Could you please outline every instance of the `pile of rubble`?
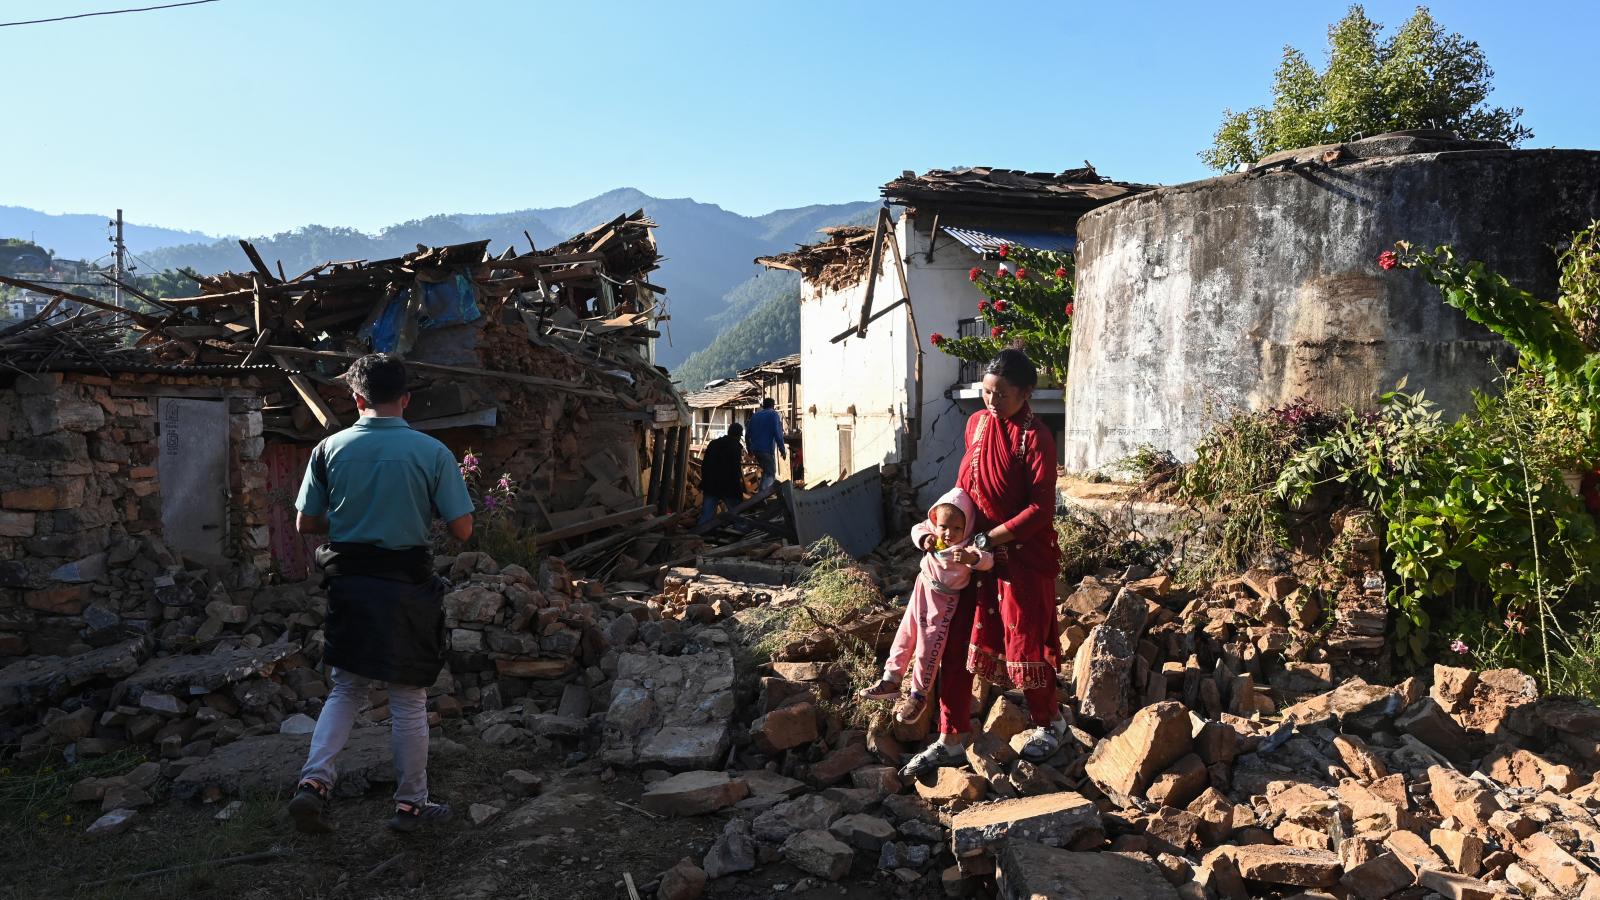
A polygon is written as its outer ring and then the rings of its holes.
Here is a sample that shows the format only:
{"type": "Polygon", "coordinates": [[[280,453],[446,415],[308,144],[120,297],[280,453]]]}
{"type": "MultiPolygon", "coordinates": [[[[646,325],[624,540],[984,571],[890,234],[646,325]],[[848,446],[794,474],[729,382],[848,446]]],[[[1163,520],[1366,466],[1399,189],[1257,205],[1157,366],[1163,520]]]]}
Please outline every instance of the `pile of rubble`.
{"type": "MultiPolygon", "coordinates": [[[[675,774],[646,772],[645,808],[666,815],[732,814],[721,836],[699,861],[687,860],[661,880],[661,897],[693,897],[681,887],[783,859],[817,879],[881,877],[906,896],[923,896],[936,879],[948,896],[1103,896],[1112,882],[1123,897],[1579,897],[1600,890],[1600,786],[1591,775],[1600,760],[1600,709],[1586,702],[1539,697],[1533,679],[1512,669],[1479,673],[1444,666],[1389,687],[1352,673],[1376,665],[1362,640],[1339,645],[1328,638],[1364,628],[1365,602],[1341,620],[1338,606],[1372,588],[1348,592],[1324,615],[1292,578],[1255,573],[1195,595],[1146,570],[1086,577],[1057,610],[1073,653],[1062,657],[1062,701],[1070,726],[1061,751],[1037,765],[1019,758],[1020,736],[1031,724],[1020,696],[978,685],[968,763],[909,782],[897,773],[906,756],[931,737],[932,713],[911,724],[894,724],[879,709],[858,710],[848,671],[824,658],[770,663],[751,698],[750,725],[736,733],[726,766],[675,774]],[[867,727],[852,727],[852,713],[865,713],[867,727]]],[[[880,552],[875,567],[886,584],[906,578],[911,559],[901,552],[880,552]]]]}
{"type": "MultiPolygon", "coordinates": [[[[1036,764],[1020,758],[1021,734],[1031,726],[1021,697],[977,683],[967,763],[908,780],[898,767],[933,736],[934,703],[917,722],[898,723],[852,694],[862,675],[841,658],[842,638],[867,619],[892,624],[893,610],[869,611],[835,632],[780,645],[776,659],[751,666],[752,638],[775,613],[805,605],[809,557],[802,548],[761,542],[636,582],[579,578],[553,558],[533,572],[471,553],[439,560],[455,589],[446,597],[451,663],[429,694],[439,751],[463,749],[447,733],[595,766],[605,782],[632,768],[644,782],[638,808],[653,816],[726,815],[718,837],[644,888],[664,900],[698,897],[709,880],[787,862],[810,884],[849,878],[879,881],[885,896],[1104,896],[1108,884],[1135,898],[1587,897],[1600,890],[1600,782],[1600,707],[1538,695],[1533,679],[1512,669],[1479,673],[1437,665],[1428,676],[1383,685],[1363,646],[1333,647],[1342,598],[1319,616],[1302,600],[1314,593],[1287,577],[1254,573],[1195,593],[1145,569],[1099,572],[1062,591],[1061,702],[1070,727],[1058,753],[1036,764]]],[[[216,799],[292,779],[326,684],[313,666],[321,652],[321,600],[291,589],[260,589],[242,622],[227,622],[205,643],[194,634],[207,622],[237,617],[191,583],[192,605],[151,632],[72,656],[16,663],[0,672],[4,741],[35,755],[56,747],[76,758],[149,744],[158,763],[74,787],[74,797],[108,811],[100,830],[125,828],[132,811],[162,795],[216,799]]],[[[359,727],[341,769],[342,793],[388,779],[385,728],[359,727]]],[[[471,803],[474,825],[512,828],[521,818],[510,806],[538,788],[539,777],[516,769],[502,779],[503,799],[471,803]]],[[[895,597],[909,589],[917,555],[893,545],[852,566],[895,597]]],[[[374,690],[364,725],[387,717],[382,691],[374,690]]]]}

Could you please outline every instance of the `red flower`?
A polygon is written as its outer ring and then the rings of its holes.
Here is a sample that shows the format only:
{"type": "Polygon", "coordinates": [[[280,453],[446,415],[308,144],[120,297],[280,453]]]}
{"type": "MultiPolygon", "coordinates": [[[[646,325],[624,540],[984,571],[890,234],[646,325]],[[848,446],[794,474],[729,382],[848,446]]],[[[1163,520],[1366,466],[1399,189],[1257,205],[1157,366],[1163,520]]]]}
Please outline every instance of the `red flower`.
{"type": "Polygon", "coordinates": [[[1005,330],[1003,326],[994,326],[991,330],[991,338],[999,338],[1004,334],[1005,330]]]}
{"type": "Polygon", "coordinates": [[[1058,267],[1054,273],[1055,277],[1059,279],[1064,279],[1067,275],[1067,270],[1063,267],[1058,267]]]}
{"type": "Polygon", "coordinates": [[[986,300],[980,300],[977,307],[980,313],[986,312],[989,308],[989,302],[986,300]]]}
{"type": "Polygon", "coordinates": [[[996,278],[1002,279],[1006,278],[1010,275],[1010,271],[1002,265],[997,270],[995,274],[996,278]]]}
{"type": "Polygon", "coordinates": [[[935,332],[930,334],[930,338],[929,339],[931,344],[936,347],[943,343],[945,339],[941,333],[935,332]]]}
{"type": "Polygon", "coordinates": [[[1018,267],[1016,274],[1017,279],[1025,279],[1027,275],[1027,269],[1024,267],[1018,267]]]}
{"type": "Polygon", "coordinates": [[[997,312],[1004,312],[1007,307],[1007,303],[1002,299],[994,301],[994,310],[997,312]]]}
{"type": "Polygon", "coordinates": [[[969,270],[969,280],[974,282],[977,281],[981,274],[981,269],[978,267],[974,267],[969,270]]]}
{"type": "Polygon", "coordinates": [[[998,250],[998,256],[1002,258],[1007,258],[1009,253],[1010,249],[1008,244],[1002,244],[998,250]]]}
{"type": "Polygon", "coordinates": [[[1074,312],[1074,303],[1070,302],[1065,305],[1065,312],[1066,316],[1070,318],[1074,312]]]}
{"type": "Polygon", "coordinates": [[[1396,267],[1399,263],[1399,259],[1397,255],[1394,251],[1385,251],[1379,254],[1377,261],[1379,266],[1385,270],[1390,270],[1396,267]]]}

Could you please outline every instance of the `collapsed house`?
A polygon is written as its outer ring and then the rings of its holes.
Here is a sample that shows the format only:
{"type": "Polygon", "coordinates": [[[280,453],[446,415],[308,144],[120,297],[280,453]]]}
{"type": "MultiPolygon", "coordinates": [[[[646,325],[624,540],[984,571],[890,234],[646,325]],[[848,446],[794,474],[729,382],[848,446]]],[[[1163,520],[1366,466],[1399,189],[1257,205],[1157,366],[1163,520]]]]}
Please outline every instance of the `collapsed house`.
{"type": "MultiPolygon", "coordinates": [[[[40,285],[58,304],[0,332],[0,656],[76,653],[127,638],[184,629],[205,639],[238,614],[235,602],[206,605],[227,595],[310,576],[308,542],[294,531],[293,500],[314,443],[355,420],[353,399],[338,377],[351,361],[372,350],[404,354],[413,378],[408,420],[462,455],[471,449],[491,483],[504,473],[517,484],[513,525],[532,529],[538,547],[565,553],[604,530],[654,521],[682,507],[687,489],[687,411],[664,372],[651,363],[664,289],[647,281],[658,260],[651,222],[640,212],[611,221],[549,249],[489,255],[486,241],[426,249],[390,260],[327,262],[291,279],[241,242],[252,271],[199,277],[196,296],[146,300],[148,312],[126,310],[40,285]]],[[[630,545],[638,565],[655,548],[630,545]]]]}
{"type": "MultiPolygon", "coordinates": [[[[801,429],[813,478],[842,479],[883,462],[904,465],[924,507],[955,479],[966,417],[981,405],[978,368],[942,353],[924,353],[930,333],[976,336],[979,321],[969,268],[996,257],[1004,243],[1054,251],[1072,249],[1076,222],[1083,213],[1146,189],[1141,185],[1111,181],[1088,167],[1057,173],[1032,173],[982,167],[903,174],[881,188],[886,205],[873,228],[843,227],[824,229],[826,240],[755,262],[801,273],[801,360],[809,384],[801,429]],[[890,220],[889,205],[904,209],[898,220],[890,220]]],[[[1061,385],[1043,384],[1033,397],[1033,410],[1060,436],[1065,428],[1061,385]]]]}

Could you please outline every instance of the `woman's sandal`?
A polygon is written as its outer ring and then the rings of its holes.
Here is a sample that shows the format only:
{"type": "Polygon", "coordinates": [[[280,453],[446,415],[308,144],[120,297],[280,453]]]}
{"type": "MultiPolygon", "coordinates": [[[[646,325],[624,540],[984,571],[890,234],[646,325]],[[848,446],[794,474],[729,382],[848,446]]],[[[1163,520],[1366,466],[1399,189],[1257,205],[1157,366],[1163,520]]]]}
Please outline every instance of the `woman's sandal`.
{"type": "Polygon", "coordinates": [[[1065,723],[1053,723],[1048,726],[1037,726],[1026,733],[1027,739],[1019,754],[1024,760],[1034,763],[1042,762],[1057,752],[1060,747],[1061,733],[1058,729],[1058,724],[1063,732],[1065,723]]]}
{"type": "Polygon", "coordinates": [[[886,678],[879,680],[876,684],[858,691],[858,697],[865,700],[873,700],[877,701],[892,700],[898,698],[901,692],[901,686],[899,681],[893,681],[886,678]]]}

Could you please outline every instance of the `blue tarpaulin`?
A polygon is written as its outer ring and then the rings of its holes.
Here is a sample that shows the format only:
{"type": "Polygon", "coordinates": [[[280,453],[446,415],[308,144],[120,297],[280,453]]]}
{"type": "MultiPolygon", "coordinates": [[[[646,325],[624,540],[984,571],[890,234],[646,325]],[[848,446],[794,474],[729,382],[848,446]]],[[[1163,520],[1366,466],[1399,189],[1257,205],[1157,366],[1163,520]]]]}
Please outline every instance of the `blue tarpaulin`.
{"type": "Polygon", "coordinates": [[[421,281],[421,301],[416,303],[414,288],[404,289],[389,300],[383,310],[362,329],[359,336],[366,338],[373,352],[405,352],[409,350],[416,331],[475,321],[481,316],[472,282],[463,272],[457,271],[441,282],[421,281]]]}
{"type": "Polygon", "coordinates": [[[482,315],[476,303],[474,286],[462,272],[456,271],[450,278],[438,283],[422,282],[423,298],[418,315],[418,325],[424,329],[435,328],[451,324],[472,322],[482,315]]]}

